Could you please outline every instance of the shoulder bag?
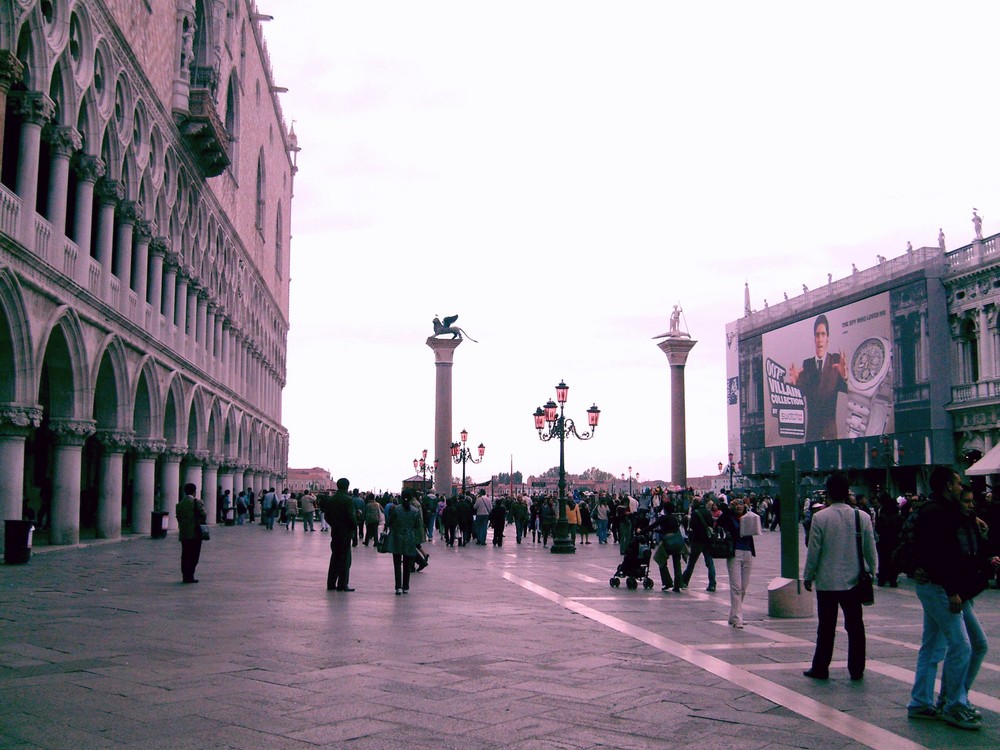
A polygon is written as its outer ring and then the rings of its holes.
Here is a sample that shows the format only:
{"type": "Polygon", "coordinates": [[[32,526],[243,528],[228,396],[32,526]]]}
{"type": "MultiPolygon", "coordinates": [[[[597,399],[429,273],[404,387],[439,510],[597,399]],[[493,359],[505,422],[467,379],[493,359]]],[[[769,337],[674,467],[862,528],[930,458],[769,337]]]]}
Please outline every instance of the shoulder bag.
{"type": "Polygon", "coordinates": [[[376,550],[380,553],[389,553],[388,541],[389,535],[389,530],[383,530],[380,534],[376,544],[376,550]]]}
{"type": "Polygon", "coordinates": [[[210,540],[210,526],[207,524],[199,524],[197,528],[198,538],[203,541],[210,540]]]}
{"type": "Polygon", "coordinates": [[[866,570],[862,550],[862,539],[860,519],[860,514],[859,509],[854,508],[856,533],[855,532],[857,554],[860,572],[859,571],[858,582],[854,588],[858,594],[862,604],[868,606],[874,604],[874,592],[872,575],[866,570]]]}
{"type": "Polygon", "coordinates": [[[727,559],[735,556],[735,544],[732,536],[723,529],[716,527],[709,533],[708,551],[711,557],[715,559],[727,559]]]}

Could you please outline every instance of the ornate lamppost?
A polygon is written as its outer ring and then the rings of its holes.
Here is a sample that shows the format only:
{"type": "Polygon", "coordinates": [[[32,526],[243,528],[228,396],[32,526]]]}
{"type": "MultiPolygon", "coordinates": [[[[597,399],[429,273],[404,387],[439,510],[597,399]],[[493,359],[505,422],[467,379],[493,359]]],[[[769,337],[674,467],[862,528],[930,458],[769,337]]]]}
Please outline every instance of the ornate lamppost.
{"type": "Polygon", "coordinates": [[[566,515],[566,489],[564,446],[566,437],[571,434],[581,440],[593,439],[599,419],[600,411],[595,404],[587,410],[589,432],[579,433],[572,419],[565,419],[564,408],[568,395],[569,388],[563,380],[556,387],[558,405],[550,399],[543,408],[538,406],[534,413],[534,424],[542,441],[559,440],[560,453],[559,460],[559,514],[554,531],[553,543],[551,553],[575,553],[575,540],[569,537],[566,515]],[[548,429],[544,431],[547,423],[548,429]]]}
{"type": "Polygon", "coordinates": [[[420,471],[422,476],[422,491],[428,492],[427,481],[427,474],[430,473],[433,481],[433,477],[438,467],[439,463],[438,459],[434,459],[433,464],[428,464],[427,459],[428,450],[424,448],[419,459],[413,459],[413,468],[420,471]]]}
{"type": "Polygon", "coordinates": [[[720,473],[729,475],[729,487],[730,493],[732,493],[734,484],[733,475],[742,472],[742,462],[734,462],[734,454],[730,452],[728,455],[728,463],[724,464],[721,462],[718,463],[718,468],[720,473]]]}
{"type": "Polygon", "coordinates": [[[453,442],[451,445],[451,454],[455,464],[462,464],[462,493],[464,496],[466,489],[466,471],[465,466],[466,462],[471,462],[477,464],[482,462],[485,452],[485,447],[483,443],[478,444],[478,460],[473,457],[471,449],[466,447],[468,432],[463,429],[460,434],[461,443],[453,442]]]}

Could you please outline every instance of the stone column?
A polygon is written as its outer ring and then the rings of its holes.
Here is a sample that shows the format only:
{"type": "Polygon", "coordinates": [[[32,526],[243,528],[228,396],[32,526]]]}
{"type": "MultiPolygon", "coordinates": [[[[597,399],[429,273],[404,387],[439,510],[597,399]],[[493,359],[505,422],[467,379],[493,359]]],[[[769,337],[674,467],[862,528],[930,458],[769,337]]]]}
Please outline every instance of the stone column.
{"type": "Polygon", "coordinates": [[[234,468],[230,465],[223,465],[219,467],[218,479],[218,483],[222,488],[223,494],[228,490],[230,493],[231,501],[234,508],[236,497],[239,493],[239,488],[234,487],[234,468]]]}
{"type": "MultiPolygon", "coordinates": [[[[37,407],[30,407],[5,405],[0,408],[0,521],[22,519],[22,502],[24,498],[24,467],[25,441],[31,429],[40,426],[42,418],[42,410],[37,407]]],[[[3,548],[3,540],[0,534],[0,552],[3,548]]]]}
{"type": "Polygon", "coordinates": [[[55,114],[55,104],[47,95],[35,92],[20,92],[10,99],[15,109],[22,119],[22,124],[19,148],[15,191],[21,200],[21,208],[19,233],[22,244],[31,250],[35,250],[35,229],[41,133],[43,127],[55,114]]]}
{"type": "Polygon", "coordinates": [[[80,521],[82,447],[88,436],[94,432],[95,424],[94,420],[52,419],[49,426],[55,437],[51,506],[50,512],[51,520],[50,543],[54,545],[71,545],[79,543],[80,521]]]}
{"type": "Polygon", "coordinates": [[[119,307],[122,312],[126,312],[128,308],[128,299],[131,288],[131,282],[133,262],[133,243],[134,227],[137,221],[141,218],[143,209],[142,204],[137,201],[123,201],[118,204],[117,213],[119,220],[117,244],[118,250],[118,263],[115,272],[119,279],[122,298],[119,307]]]}
{"type": "Polygon", "coordinates": [[[63,237],[68,234],[66,224],[69,173],[71,157],[82,148],[82,136],[74,127],[49,127],[44,131],[51,148],[51,165],[47,209],[47,215],[53,230],[53,237],[58,243],[47,260],[59,270],[64,269],[62,254],[63,237]]]}
{"type": "Polygon", "coordinates": [[[133,533],[149,534],[151,530],[151,514],[155,507],[156,491],[156,459],[164,447],[163,441],[142,440],[135,443],[136,456],[134,469],[135,473],[132,512],[132,529],[133,533]]]}
{"type": "Polygon", "coordinates": [[[76,280],[84,288],[89,289],[90,253],[93,228],[92,224],[93,204],[96,182],[105,174],[105,166],[103,161],[97,157],[78,153],[72,162],[77,174],[74,227],[73,237],[78,249],[76,280]]]}
{"type": "Polygon", "coordinates": [[[173,514],[177,503],[181,498],[180,485],[180,462],[187,452],[182,448],[173,446],[163,451],[161,465],[161,488],[157,510],[173,514]]]}
{"type": "MultiPolygon", "coordinates": [[[[188,288],[187,269],[179,267],[177,271],[177,283],[175,305],[175,313],[173,321],[177,327],[177,331],[181,341],[183,341],[186,331],[187,324],[188,294],[188,288]]],[[[182,345],[177,345],[174,349],[181,349],[182,345]]]]}
{"type": "MultiPolygon", "coordinates": [[[[135,226],[135,265],[132,271],[133,282],[131,285],[135,290],[140,310],[144,318],[144,313],[147,302],[148,294],[149,266],[149,248],[156,226],[154,222],[146,220],[138,220],[135,226]]],[[[155,309],[155,314],[159,315],[159,310],[155,309]]],[[[162,274],[162,255],[160,269],[162,274]]]]}
{"type": "Polygon", "coordinates": [[[131,440],[131,433],[107,430],[100,430],[97,436],[103,448],[100,463],[99,494],[97,512],[97,537],[107,539],[119,539],[121,534],[123,459],[124,453],[131,440]]]}
{"type": "Polygon", "coordinates": [[[202,476],[203,487],[201,491],[201,497],[206,507],[208,522],[213,525],[216,521],[218,510],[219,476],[218,472],[221,460],[219,456],[209,455],[205,461],[202,476]]]}
{"type": "Polygon", "coordinates": [[[193,362],[193,355],[198,334],[198,297],[200,290],[199,278],[193,274],[193,269],[188,268],[188,272],[190,279],[187,295],[187,325],[190,332],[184,351],[193,362]]]}
{"type": "MultiPolygon", "coordinates": [[[[13,84],[21,82],[23,78],[24,66],[12,51],[6,50],[0,50],[0,123],[6,122],[7,96],[13,84]]],[[[2,169],[4,128],[0,126],[0,167],[2,169]]]]}
{"type": "Polygon", "coordinates": [[[686,334],[669,335],[656,346],[667,356],[671,372],[671,483],[687,487],[686,462],[686,425],[684,369],[689,352],[697,342],[693,340],[686,334]]]}
{"type": "Polygon", "coordinates": [[[198,288],[194,298],[196,316],[195,320],[196,326],[193,326],[192,346],[191,350],[192,360],[197,361],[198,357],[196,356],[199,348],[204,349],[206,343],[207,331],[207,323],[208,295],[206,290],[202,288],[198,288]]]}
{"type": "Polygon", "coordinates": [[[214,345],[216,333],[216,306],[214,302],[214,295],[209,294],[207,298],[204,348],[206,353],[207,360],[205,369],[211,372],[214,370],[214,345]]]}
{"type": "Polygon", "coordinates": [[[434,477],[435,493],[442,497],[450,497],[452,485],[452,463],[450,449],[452,438],[452,369],[455,350],[462,342],[462,338],[444,339],[429,337],[425,343],[433,350],[435,359],[435,427],[434,454],[431,461],[435,458],[439,460],[439,465],[434,477]]]}
{"type": "Polygon", "coordinates": [[[100,297],[104,302],[111,304],[111,291],[113,270],[112,265],[114,238],[114,220],[116,206],[124,199],[124,189],[120,182],[103,178],[96,184],[96,192],[99,204],[97,235],[97,259],[101,267],[100,297]]]}

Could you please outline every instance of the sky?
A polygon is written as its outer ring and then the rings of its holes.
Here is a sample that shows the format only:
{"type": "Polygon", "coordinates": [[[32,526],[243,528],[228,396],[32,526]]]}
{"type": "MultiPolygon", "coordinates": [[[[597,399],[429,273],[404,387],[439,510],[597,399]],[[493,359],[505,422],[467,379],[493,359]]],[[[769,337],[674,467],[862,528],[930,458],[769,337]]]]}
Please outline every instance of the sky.
{"type": "Polygon", "coordinates": [[[687,477],[715,474],[727,455],[725,324],[743,316],[745,283],[754,309],[849,275],[907,247],[935,246],[940,227],[950,250],[972,242],[972,207],[978,208],[986,237],[1000,230],[1000,146],[997,99],[988,92],[998,65],[990,33],[1000,27],[1000,3],[705,3],[546,1],[426,2],[258,0],[269,53],[285,116],[300,144],[292,210],[290,327],[282,420],[290,434],[289,467],[322,467],[366,490],[398,489],[424,447],[433,460],[435,366],[427,341],[434,316],[455,315],[470,337],[456,351],[453,373],[453,433],[468,429],[470,445],[486,444],[485,461],[466,470],[478,482],[511,468],[528,476],[558,465],[558,444],[539,441],[531,416],[563,379],[570,387],[566,415],[586,425],[586,409],[595,402],[603,412],[594,440],[566,444],[566,471],[603,470],[671,482],[670,370],[653,337],[666,332],[674,304],[683,308],[682,326],[697,341],[686,366],[687,477]]]}

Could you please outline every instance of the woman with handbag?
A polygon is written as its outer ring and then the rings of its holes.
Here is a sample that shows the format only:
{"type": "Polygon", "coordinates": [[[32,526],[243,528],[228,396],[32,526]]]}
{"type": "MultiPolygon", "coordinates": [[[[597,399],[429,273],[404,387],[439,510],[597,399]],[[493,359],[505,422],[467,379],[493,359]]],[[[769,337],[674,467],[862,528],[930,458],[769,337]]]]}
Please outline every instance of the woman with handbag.
{"type": "Polygon", "coordinates": [[[412,492],[408,489],[403,492],[402,502],[394,506],[387,516],[388,540],[388,551],[392,554],[396,595],[408,593],[410,576],[417,553],[417,545],[423,526],[421,509],[412,503],[412,492]]]}
{"type": "Polygon", "coordinates": [[[754,541],[751,535],[743,536],[740,532],[740,519],[746,514],[746,507],[742,498],[733,498],[729,505],[720,505],[720,514],[716,525],[730,535],[734,542],[734,555],[726,560],[730,587],[730,610],[728,622],[730,626],[739,629],[744,628],[744,620],[742,614],[742,607],[749,584],[755,553],[754,541]]]}

